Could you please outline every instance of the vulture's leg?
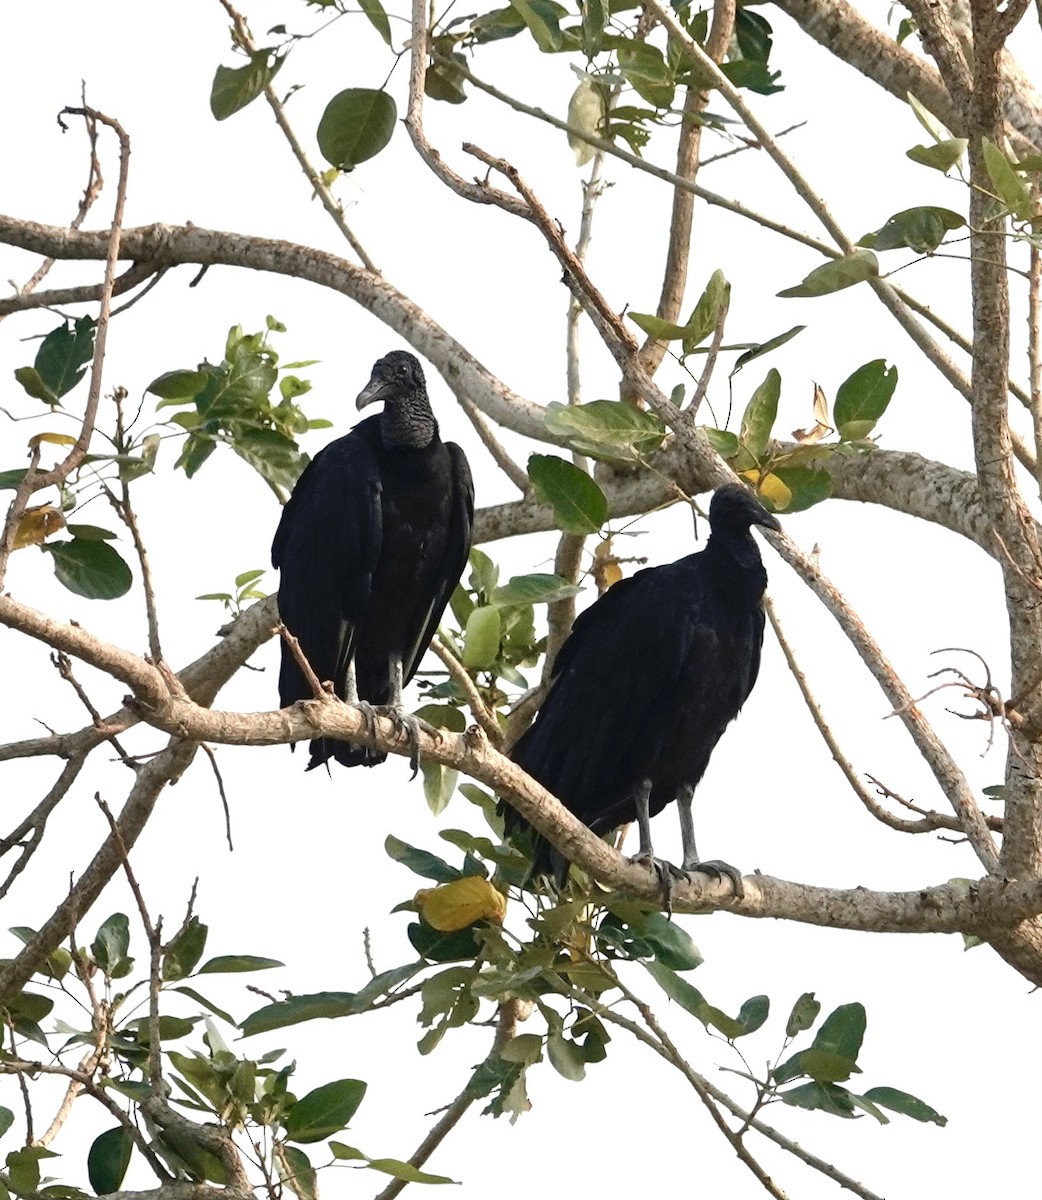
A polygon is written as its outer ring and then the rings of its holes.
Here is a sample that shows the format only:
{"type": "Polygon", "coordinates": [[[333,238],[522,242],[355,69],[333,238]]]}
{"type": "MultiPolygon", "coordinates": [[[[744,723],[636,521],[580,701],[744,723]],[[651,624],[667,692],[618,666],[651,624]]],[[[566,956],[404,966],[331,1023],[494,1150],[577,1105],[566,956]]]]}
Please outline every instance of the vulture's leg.
{"type": "Polygon", "coordinates": [[[371,745],[375,732],[375,721],[376,709],[370,703],[359,698],[357,684],[355,663],[353,659],[347,665],[345,678],[344,697],[345,702],[352,705],[358,709],[363,717],[365,733],[371,745]]]}
{"type": "Polygon", "coordinates": [[[677,869],[665,861],[655,857],[653,850],[650,826],[650,797],[652,789],[652,780],[644,779],[640,783],[634,796],[639,836],[639,846],[637,854],[631,857],[632,862],[645,864],[651,867],[659,879],[663,895],[663,902],[668,914],[672,912],[672,892],[677,869]]]}
{"type": "Polygon", "coordinates": [[[720,860],[700,861],[696,850],[692,810],[694,789],[694,785],[685,785],[681,790],[677,800],[680,817],[683,859],[680,876],[689,878],[695,872],[710,874],[718,879],[726,876],[732,883],[736,898],[741,898],[744,894],[744,887],[741,874],[734,866],[720,860]]]}
{"type": "Polygon", "coordinates": [[[429,723],[405,711],[402,701],[403,685],[403,666],[400,658],[396,657],[391,660],[392,676],[392,694],[391,703],[376,710],[387,715],[399,733],[404,733],[408,736],[410,752],[409,759],[413,778],[417,775],[419,764],[419,735],[421,731],[439,738],[439,731],[429,723]]]}

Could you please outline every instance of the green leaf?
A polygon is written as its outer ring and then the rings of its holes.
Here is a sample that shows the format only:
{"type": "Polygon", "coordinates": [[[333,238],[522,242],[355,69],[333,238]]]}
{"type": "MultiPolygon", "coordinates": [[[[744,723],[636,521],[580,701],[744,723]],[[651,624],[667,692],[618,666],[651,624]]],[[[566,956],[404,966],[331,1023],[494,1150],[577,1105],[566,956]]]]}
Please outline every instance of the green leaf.
{"type": "Polygon", "coordinates": [[[626,956],[634,958],[652,957],[673,971],[685,971],[697,968],[704,961],[691,937],[674,921],[657,912],[630,911],[634,906],[628,905],[617,907],[613,905],[613,910],[602,923],[598,931],[598,938],[606,938],[626,956]]]}
{"type": "Polygon", "coordinates": [[[128,957],[130,937],[128,917],[122,913],[115,913],[104,921],[91,945],[91,951],[95,960],[106,976],[113,979],[122,977],[129,973],[133,960],[128,957]]]}
{"type": "Polygon", "coordinates": [[[540,51],[546,53],[560,50],[563,43],[563,37],[560,25],[560,17],[566,11],[558,5],[541,0],[511,0],[511,6],[522,19],[532,35],[540,51]]]}
{"type": "Polygon", "coordinates": [[[781,376],[773,367],[753,394],[743,414],[739,439],[741,443],[758,462],[762,458],[767,447],[776,417],[781,387],[781,376]]]}
{"type": "Polygon", "coordinates": [[[217,956],[210,959],[199,968],[197,974],[201,975],[206,974],[249,972],[285,966],[281,961],[270,958],[246,955],[217,956]]]}
{"type": "Polygon", "coordinates": [[[113,599],[123,596],[130,589],[133,579],[130,567],[113,547],[104,541],[75,539],[43,543],[40,549],[52,555],[55,574],[64,587],[78,595],[91,599],[113,599]]]}
{"type": "Polygon", "coordinates": [[[380,0],[359,0],[360,7],[387,46],[392,47],[391,31],[388,17],[380,0]]]}
{"type": "Polygon", "coordinates": [[[865,280],[878,277],[878,261],[871,251],[857,247],[850,255],[824,263],[810,272],[800,284],[779,292],[778,296],[783,298],[816,297],[842,290],[865,280]]]}
{"type": "Polygon", "coordinates": [[[388,856],[422,877],[431,879],[439,883],[449,882],[463,877],[462,872],[431,853],[412,846],[389,834],[385,841],[385,850],[388,856]]]}
{"type": "Polygon", "coordinates": [[[772,28],[766,19],[758,13],[743,5],[737,9],[735,24],[735,35],[743,58],[767,63],[772,47],[772,28]]]}
{"type": "Polygon", "coordinates": [[[364,1081],[353,1079],[344,1079],[321,1085],[298,1100],[289,1111],[285,1124],[287,1140],[304,1144],[319,1141],[345,1128],[362,1102],[367,1086],[364,1081]]]}
{"type": "Polygon", "coordinates": [[[585,1063],[579,1047],[567,1038],[558,1030],[552,1030],[547,1037],[547,1056],[551,1064],[560,1075],[569,1081],[578,1082],[585,1078],[585,1063]]]}
{"type": "Polygon", "coordinates": [[[821,1006],[815,998],[814,993],[810,992],[801,995],[794,1005],[787,1022],[786,1029],[786,1037],[791,1038],[811,1028],[819,1015],[821,1006]]]}
{"type": "Polygon", "coordinates": [[[1018,174],[1000,149],[986,138],[982,138],[983,154],[986,168],[997,193],[1005,206],[1014,217],[1025,221],[1030,220],[1033,215],[1033,206],[1029,189],[1024,179],[1018,174]]]}
{"type": "Polygon", "coordinates": [[[605,27],[609,16],[608,5],[602,0],[582,0],[581,6],[582,18],[582,34],[583,50],[588,59],[592,59],[600,51],[605,27]]]}
{"type": "Polygon", "coordinates": [[[250,429],[236,435],[233,442],[233,449],[265,479],[290,491],[307,463],[306,458],[292,439],[274,429],[250,429]]]}
{"type": "Polygon", "coordinates": [[[423,958],[435,962],[451,962],[472,960],[480,950],[480,945],[473,926],[455,932],[441,932],[422,922],[415,922],[408,926],[407,935],[412,946],[423,958]]]}
{"type": "Polygon", "coordinates": [[[459,709],[450,704],[442,705],[428,704],[422,706],[415,710],[413,715],[439,729],[444,729],[457,733],[461,733],[466,729],[467,721],[465,714],[459,709]]]}
{"type": "MultiPolygon", "coordinates": [[[[737,359],[731,373],[732,376],[739,371],[750,362],[782,346],[807,327],[804,325],[798,325],[778,335],[743,352],[737,359]]],[[[747,11],[741,8],[742,12],[747,11]]]]}
{"type": "Polygon", "coordinates": [[[14,490],[18,488],[27,473],[26,467],[0,472],[0,490],[14,490]]]}
{"type": "Polygon", "coordinates": [[[625,79],[644,100],[656,109],[671,107],[675,92],[675,79],[660,50],[649,42],[625,40],[618,46],[617,51],[620,68],[625,79]]]}
{"type": "Polygon", "coordinates": [[[525,22],[519,11],[511,6],[490,11],[475,18],[470,27],[476,44],[485,44],[515,36],[526,28],[525,22]]]}
{"type": "Polygon", "coordinates": [[[716,270],[710,278],[687,323],[682,326],[666,321],[655,315],[631,312],[627,315],[648,335],[659,340],[682,340],[684,353],[689,354],[716,329],[722,313],[726,311],[730,298],[730,285],[720,270],[716,270]]]}
{"type": "Polygon", "coordinates": [[[167,947],[162,960],[161,977],[164,981],[178,981],[192,974],[202,956],[207,939],[208,927],[200,922],[198,918],[193,916],[167,947]]]}
{"type": "Polygon", "coordinates": [[[666,433],[666,428],[659,418],[626,402],[601,400],[581,405],[568,405],[552,402],[547,406],[544,422],[549,433],[568,440],[569,445],[578,451],[601,459],[631,461],[636,457],[650,453],[660,445],[666,433]]]}
{"type": "Polygon", "coordinates": [[[367,1161],[367,1157],[364,1153],[357,1149],[335,1140],[331,1140],[328,1144],[331,1151],[335,1159],[339,1160],[354,1161],[362,1160],[367,1161]]]}
{"type": "Polygon", "coordinates": [[[449,1177],[423,1172],[410,1164],[393,1158],[368,1159],[368,1167],[407,1182],[429,1184],[444,1184],[457,1182],[449,1177]]]}
{"type": "Polygon", "coordinates": [[[749,1034],[761,1028],[768,1018],[770,1009],[770,999],[765,995],[758,995],[748,999],[742,1004],[737,1017],[738,1023],[742,1025],[745,1034],[749,1034]]]}
{"type": "Polygon", "coordinates": [[[69,523],[65,529],[75,538],[91,541],[96,540],[113,540],[118,536],[112,531],[92,525],[69,523]]]}
{"type": "Polygon", "coordinates": [[[0,1106],[0,1138],[12,1127],[14,1120],[14,1116],[13,1112],[5,1107],[0,1106]]]}
{"type": "Polygon", "coordinates": [[[386,91],[363,88],[349,88],[339,93],[329,101],[320,120],[316,134],[319,148],[326,161],[340,170],[349,171],[382,151],[392,138],[397,118],[397,107],[392,97],[386,91]]]}
{"type": "Polygon", "coordinates": [[[14,374],[16,380],[27,393],[31,397],[53,405],[59,403],[59,399],[44,382],[39,373],[34,367],[23,367],[15,369],[14,374]]]}
{"type": "Polygon", "coordinates": [[[582,470],[557,456],[534,454],[528,460],[528,475],[538,498],[552,507],[558,527],[567,532],[582,534],[597,532],[608,518],[608,501],[597,483],[582,470]]]}
{"type": "Polygon", "coordinates": [[[798,1051],[772,1072],[775,1083],[779,1085],[804,1074],[819,1083],[837,1083],[846,1081],[854,1073],[861,1073],[853,1060],[833,1051],[814,1047],[798,1051]]]}
{"type": "Polygon", "coordinates": [[[276,1162],[282,1182],[301,1200],[318,1200],[318,1191],[317,1174],[307,1155],[298,1148],[290,1146],[282,1146],[281,1156],[276,1155],[276,1162]],[[284,1163],[279,1160],[284,1157],[284,1163]]]}
{"type": "Polygon", "coordinates": [[[459,770],[431,761],[422,761],[421,766],[425,799],[433,815],[437,816],[445,809],[455,790],[459,776],[459,770]]]}
{"type": "Polygon", "coordinates": [[[578,594],[582,588],[557,575],[542,573],[534,573],[526,575],[512,577],[506,584],[495,589],[492,595],[492,603],[501,608],[529,604],[550,603],[578,594]]]}
{"type": "Polygon", "coordinates": [[[741,447],[737,435],[731,432],[706,426],[701,426],[700,430],[713,450],[726,460],[735,456],[741,447]]]}
{"type": "Polygon", "coordinates": [[[165,402],[184,403],[193,401],[206,385],[211,377],[209,373],[203,371],[175,370],[160,375],[147,386],[146,392],[155,395],[165,402]]]}
{"type": "Polygon", "coordinates": [[[856,440],[866,437],[886,410],[897,386],[898,374],[896,366],[888,368],[884,359],[877,359],[865,364],[852,373],[839,387],[834,404],[833,422],[842,440],[856,440]]]}
{"type": "Polygon", "coordinates": [[[667,995],[707,1027],[712,1026],[719,1030],[728,1040],[733,1040],[747,1031],[741,1024],[707,1002],[701,992],[658,961],[644,963],[645,968],[665,991],[667,995]]]}
{"type": "Polygon", "coordinates": [[[499,609],[492,604],[474,608],[467,620],[464,635],[462,658],[463,665],[471,670],[481,670],[490,668],[498,657],[502,628],[502,619],[499,609]]]}
{"type": "Polygon", "coordinates": [[[907,91],[906,96],[916,118],[936,142],[942,142],[949,136],[949,132],[937,119],[917,98],[913,93],[907,91]]]}
{"type": "Polygon", "coordinates": [[[803,511],[829,498],[832,494],[833,485],[832,478],[827,469],[820,467],[796,466],[776,466],[771,473],[783,482],[791,495],[783,510],[770,503],[770,496],[760,496],[767,502],[771,511],[784,511],[787,515],[803,511]]]}
{"type": "Polygon", "coordinates": [[[280,69],[283,59],[270,48],[262,48],[251,53],[249,64],[239,68],[217,67],[211,89],[210,110],[215,119],[220,122],[248,105],[261,94],[280,69]]]}
{"type": "Polygon", "coordinates": [[[687,323],[683,346],[685,354],[690,354],[700,343],[713,334],[730,304],[730,285],[721,271],[717,269],[712,274],[687,323]]]}
{"type": "Polygon", "coordinates": [[[906,151],[906,156],[912,161],[939,171],[944,174],[961,159],[968,145],[967,138],[951,138],[932,146],[918,145],[906,151]]]}
{"type": "Polygon", "coordinates": [[[959,214],[950,209],[933,206],[921,206],[896,213],[878,230],[862,237],[857,244],[878,251],[907,247],[919,253],[932,253],[941,243],[948,232],[965,226],[965,219],[959,214]]]}
{"type": "Polygon", "coordinates": [[[876,1087],[864,1092],[864,1098],[875,1104],[922,1122],[931,1122],[943,1127],[947,1124],[947,1118],[937,1112],[918,1098],[902,1091],[887,1087],[876,1087]]]}
{"type": "Polygon", "coordinates": [[[852,1118],[856,1115],[850,1094],[846,1089],[834,1084],[812,1082],[778,1093],[779,1097],[785,1104],[810,1110],[819,1110],[843,1118],[852,1118]]]}
{"type": "Polygon", "coordinates": [[[818,1031],[812,1043],[814,1049],[830,1051],[855,1063],[861,1048],[867,1021],[864,1006],[857,1001],[837,1007],[828,1017],[818,1031]]]}
{"type": "Polygon", "coordinates": [[[240,1026],[244,1037],[283,1028],[315,1019],[335,1019],[359,1014],[368,1010],[372,1003],[414,975],[426,964],[415,962],[380,973],[356,993],[344,992],[329,992],[297,996],[265,1006],[247,1017],[240,1026]]]}
{"type": "Polygon", "coordinates": [[[766,63],[750,59],[743,59],[720,63],[721,72],[737,87],[747,89],[761,95],[770,95],[785,89],[784,86],[776,83],[780,75],[779,71],[770,72],[766,63]]]}
{"type": "Polygon", "coordinates": [[[120,1125],[101,1133],[94,1141],[88,1153],[87,1168],[90,1185],[98,1196],[119,1190],[129,1165],[133,1147],[133,1140],[127,1129],[120,1125]]]}
{"type": "Polygon", "coordinates": [[[687,332],[686,326],[677,325],[655,315],[630,311],[626,315],[643,331],[655,339],[666,341],[683,339],[687,332]]]}
{"type": "Polygon", "coordinates": [[[465,103],[467,96],[465,88],[466,77],[464,72],[467,66],[467,58],[454,49],[457,40],[450,35],[431,38],[430,52],[433,57],[427,71],[424,85],[425,93],[433,99],[454,104],[465,103]]]}
{"type": "Polygon", "coordinates": [[[89,317],[81,317],[71,324],[66,321],[43,339],[35,359],[34,365],[40,379],[52,395],[59,399],[72,390],[85,374],[85,365],[91,361],[94,351],[94,321],[89,317]]]}
{"type": "Polygon", "coordinates": [[[29,1022],[36,1023],[48,1015],[53,1009],[54,1001],[47,997],[32,992],[22,991],[6,1001],[4,1006],[13,1019],[17,1022],[29,1022]]]}

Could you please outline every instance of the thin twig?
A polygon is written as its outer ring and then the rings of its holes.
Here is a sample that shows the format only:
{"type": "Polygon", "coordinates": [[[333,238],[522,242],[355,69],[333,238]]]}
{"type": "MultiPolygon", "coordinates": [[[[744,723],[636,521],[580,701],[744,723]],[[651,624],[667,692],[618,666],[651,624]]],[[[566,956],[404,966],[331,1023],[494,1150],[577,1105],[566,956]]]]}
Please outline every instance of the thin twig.
{"type": "Polygon", "coordinates": [[[200,743],[200,747],[208,757],[216,781],[225,819],[226,837],[229,851],[234,853],[231,824],[230,808],[223,780],[213,748],[205,743],[200,743]]]}
{"type": "Polygon", "coordinates": [[[531,485],[526,472],[513,460],[499,441],[488,422],[472,400],[461,391],[456,391],[456,396],[459,404],[471,422],[481,441],[497,465],[518,489],[526,496],[531,492],[531,485]]]}
{"type": "MultiPolygon", "coordinates": [[[[71,659],[59,650],[51,653],[50,659],[62,679],[69,683],[90,715],[96,729],[101,729],[104,725],[101,715],[90,700],[82,686],[76,678],[73,671],[71,659]]],[[[124,763],[131,765],[130,757],[119,742],[116,736],[112,735],[108,739],[124,763]]]]}
{"type": "MultiPolygon", "coordinates": [[[[367,271],[379,274],[377,268],[346,221],[342,203],[335,198],[319,172],[315,169],[286,116],[283,104],[270,83],[265,86],[264,96],[292,152],[314,192],[339,230],[356,254],[367,271]]],[[[245,19],[228,0],[218,0],[233,22],[235,38],[239,45],[250,54],[254,54],[257,48],[245,19]]]]}
{"type": "MultiPolygon", "coordinates": [[[[410,1165],[419,1169],[423,1167],[434,1151],[457,1124],[475,1100],[469,1092],[469,1084],[448,1106],[408,1161],[410,1165]]],[[[501,1049],[515,1035],[518,1019],[525,1019],[527,1002],[517,999],[502,1001],[499,1008],[499,1017],[492,1047],[485,1061],[491,1063],[498,1061],[501,1049]]],[[[406,1186],[406,1181],[394,1179],[376,1196],[374,1200],[394,1200],[406,1186]]]]}
{"type": "MultiPolygon", "coordinates": [[[[103,189],[104,183],[97,151],[97,134],[96,123],[91,116],[84,116],[89,145],[88,179],[75,216],[68,226],[72,230],[79,230],[91,207],[103,189]]],[[[30,296],[50,271],[56,259],[47,256],[28,281],[20,288],[14,300],[0,301],[0,321],[12,312],[49,302],[28,303],[30,296]],[[27,300],[26,304],[17,304],[20,299],[27,300]]],[[[81,89],[81,98],[86,109],[86,90],[84,84],[81,89]]],[[[98,294],[90,299],[101,298],[98,294]]]]}
{"type": "MultiPolygon", "coordinates": [[[[834,760],[857,797],[873,817],[894,830],[912,834],[926,833],[944,829],[962,832],[962,826],[956,818],[943,814],[916,808],[924,819],[916,821],[901,819],[885,809],[865,786],[852,764],[843,753],[831,729],[781,626],[772,599],[765,595],[764,606],[770,623],[789,668],[803,697],[805,705],[834,760]]],[[[1001,831],[1001,818],[984,818],[992,831],[1001,831]]],[[[870,781],[880,787],[872,776],[867,776],[870,781]]]]}
{"type": "Polygon", "coordinates": [[[430,648],[447,669],[452,680],[464,693],[473,716],[495,747],[501,748],[503,739],[503,731],[494,712],[485,702],[473,680],[465,668],[439,636],[435,636],[432,640],[430,648]]]}
{"type": "Polygon", "coordinates": [[[38,472],[39,451],[35,449],[28,472],[22,481],[9,510],[0,545],[0,586],[4,579],[9,558],[15,541],[18,525],[29,496],[34,491],[63,482],[84,460],[93,434],[101,393],[103,370],[113,285],[115,280],[127,190],[130,147],[128,137],[118,122],[86,106],[80,108],[64,108],[61,115],[81,115],[91,121],[104,123],[114,130],[120,142],[120,164],[119,179],[105,262],[104,281],[95,333],[94,352],[90,372],[89,390],[79,435],[65,459],[51,471],[38,472]]]}
{"type": "Polygon", "coordinates": [[[315,699],[328,699],[331,693],[318,678],[303,652],[297,639],[281,621],[272,632],[282,638],[284,644],[288,646],[298,667],[304,676],[305,680],[311,688],[315,699]]]}

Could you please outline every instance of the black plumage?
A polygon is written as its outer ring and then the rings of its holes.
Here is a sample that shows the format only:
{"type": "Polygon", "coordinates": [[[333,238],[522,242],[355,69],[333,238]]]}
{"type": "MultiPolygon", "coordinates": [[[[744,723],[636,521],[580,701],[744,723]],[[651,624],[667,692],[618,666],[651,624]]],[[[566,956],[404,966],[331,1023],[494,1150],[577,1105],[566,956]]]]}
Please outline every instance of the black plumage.
{"type": "MultiPolygon", "coordinates": [[[[750,694],[758,674],[765,619],[762,600],[767,578],[750,526],[779,530],[779,522],[739,485],[727,485],[717,490],[709,510],[710,536],[704,549],[670,564],[643,570],[614,586],[578,617],[554,664],[551,687],[536,720],[511,750],[511,757],[598,835],[636,819],[640,833],[639,860],[652,862],[663,878],[700,869],[730,876],[740,892],[740,874],[724,862],[699,863],[693,834],[692,797],[719,739],[750,694]],[[649,819],[674,799],[679,804],[683,847],[681,872],[654,859],[649,819]]],[[[552,872],[563,883],[568,864],[547,842],[537,838],[534,873],[552,872]]],[[[517,812],[505,808],[508,833],[528,826],[517,812]]]]}
{"type": "MultiPolygon", "coordinates": [[[[346,435],[327,445],[304,470],[284,510],[272,546],[272,563],[281,570],[278,612],[320,681],[331,681],[339,698],[384,707],[404,725],[416,724],[401,711],[402,689],[416,671],[469,557],[473,515],[473,484],[467,460],[459,446],[441,441],[418,360],[406,351],[392,351],[375,364],[370,381],[357,398],[357,408],[382,400],[383,411],[360,422],[346,435]]],[[[311,742],[309,769],[334,757],[345,766],[374,765],[387,757],[364,746],[319,737],[311,742]]],[[[313,694],[288,646],[283,644],[279,687],[282,707],[313,694]]]]}

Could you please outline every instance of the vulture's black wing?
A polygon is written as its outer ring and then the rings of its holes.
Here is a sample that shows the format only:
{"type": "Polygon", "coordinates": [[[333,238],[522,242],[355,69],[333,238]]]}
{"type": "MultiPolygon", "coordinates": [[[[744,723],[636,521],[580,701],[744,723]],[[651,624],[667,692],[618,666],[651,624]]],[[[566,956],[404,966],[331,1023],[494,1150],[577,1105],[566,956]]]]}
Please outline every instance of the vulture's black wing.
{"type": "Polygon", "coordinates": [[[434,570],[428,608],[415,640],[403,650],[403,675],[405,684],[413,677],[437,630],[441,617],[466,566],[471,548],[474,507],[474,484],[467,459],[458,445],[451,442],[445,444],[445,468],[442,486],[451,497],[442,553],[438,562],[431,565],[434,570]]]}
{"type": "MultiPolygon", "coordinates": [[[[321,682],[331,680],[342,699],[347,668],[354,652],[359,627],[364,618],[381,545],[382,531],[380,475],[373,451],[364,439],[353,432],[327,445],[305,469],[284,509],[272,546],[272,564],[282,571],[278,600],[281,619],[297,637],[303,652],[321,682]]],[[[313,695],[287,646],[283,645],[280,678],[280,703],[284,706],[313,695]]]]}
{"type": "MultiPolygon", "coordinates": [[[[634,786],[653,768],[692,642],[699,632],[698,607],[684,591],[686,579],[679,577],[682,563],[644,570],[614,586],[578,618],[556,661],[552,687],[534,723],[511,751],[511,757],[555,794],[577,817],[601,834],[632,817],[634,786]]],[[[524,823],[508,812],[508,826],[524,823]]]]}

